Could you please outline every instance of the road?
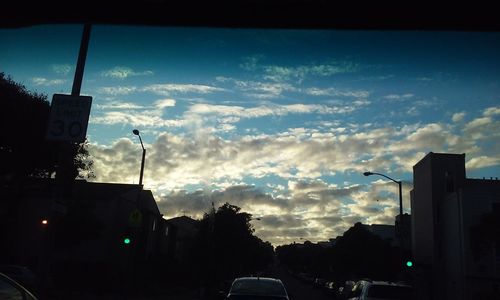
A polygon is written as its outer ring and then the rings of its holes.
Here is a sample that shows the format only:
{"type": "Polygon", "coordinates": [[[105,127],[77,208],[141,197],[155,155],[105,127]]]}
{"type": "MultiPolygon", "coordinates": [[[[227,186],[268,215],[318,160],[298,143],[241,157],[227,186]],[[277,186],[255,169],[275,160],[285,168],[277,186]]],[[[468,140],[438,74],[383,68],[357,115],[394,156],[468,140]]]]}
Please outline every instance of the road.
{"type": "MultiPolygon", "coordinates": [[[[154,296],[145,294],[141,295],[132,295],[125,293],[103,295],[81,294],[77,293],[70,295],[63,295],[60,297],[50,297],[49,300],[58,300],[71,298],[77,300],[158,300],[162,299],[177,300],[205,300],[208,298],[200,297],[199,290],[180,290],[171,290],[165,291],[154,296]]],[[[326,295],[322,289],[316,288],[311,285],[301,281],[289,274],[282,268],[278,267],[269,273],[266,277],[272,277],[281,279],[290,295],[293,300],[332,300],[333,297],[326,295]]]]}
{"type": "Polygon", "coordinates": [[[318,300],[332,300],[333,298],[326,295],[322,289],[316,288],[309,284],[303,282],[287,273],[283,268],[277,268],[271,273],[271,277],[273,277],[281,279],[285,286],[288,292],[293,300],[309,300],[313,299],[318,300]]]}

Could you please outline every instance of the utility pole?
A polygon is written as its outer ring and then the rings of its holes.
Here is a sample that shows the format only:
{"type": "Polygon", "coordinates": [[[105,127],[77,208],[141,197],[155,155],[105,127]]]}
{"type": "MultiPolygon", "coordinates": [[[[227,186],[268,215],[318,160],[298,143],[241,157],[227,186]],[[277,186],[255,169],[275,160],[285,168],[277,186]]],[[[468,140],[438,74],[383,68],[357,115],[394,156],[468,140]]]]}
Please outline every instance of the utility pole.
{"type": "MultiPolygon", "coordinates": [[[[55,178],[55,187],[54,200],[50,209],[50,217],[46,224],[46,229],[44,233],[43,244],[41,251],[39,266],[39,272],[41,280],[41,288],[46,292],[49,271],[55,244],[55,229],[58,225],[59,219],[67,213],[68,206],[71,202],[74,179],[78,175],[73,162],[74,157],[78,148],[75,142],[62,140],[58,142],[58,157],[55,178]],[[57,213],[53,210],[57,207],[60,209],[57,213]]],[[[90,36],[91,24],[85,24],[84,27],[77,62],[71,96],[79,97],[82,83],[85,64],[90,36]]]]}

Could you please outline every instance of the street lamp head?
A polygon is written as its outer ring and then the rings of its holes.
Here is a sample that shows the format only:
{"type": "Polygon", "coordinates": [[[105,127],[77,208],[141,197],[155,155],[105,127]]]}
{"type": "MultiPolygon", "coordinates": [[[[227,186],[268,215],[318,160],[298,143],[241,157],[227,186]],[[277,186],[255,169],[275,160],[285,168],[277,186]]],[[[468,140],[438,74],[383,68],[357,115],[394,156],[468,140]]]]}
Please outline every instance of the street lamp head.
{"type": "Polygon", "coordinates": [[[363,175],[365,176],[369,176],[374,174],[371,172],[364,172],[363,175]]]}
{"type": "Polygon", "coordinates": [[[139,135],[139,130],[135,129],[133,131],[134,136],[135,135],[139,135]]]}

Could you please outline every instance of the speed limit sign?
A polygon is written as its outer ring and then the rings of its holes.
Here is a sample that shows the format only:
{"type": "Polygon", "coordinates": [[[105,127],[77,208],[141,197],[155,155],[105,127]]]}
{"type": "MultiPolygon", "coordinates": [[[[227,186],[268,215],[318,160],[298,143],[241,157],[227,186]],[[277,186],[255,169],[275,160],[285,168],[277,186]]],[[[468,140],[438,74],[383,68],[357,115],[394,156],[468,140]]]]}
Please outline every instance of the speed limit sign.
{"type": "Polygon", "coordinates": [[[84,142],[86,135],[88,123],[92,100],[92,97],[88,96],[75,96],[60,94],[54,94],[52,100],[47,135],[47,140],[77,142],[79,143],[84,142]]]}

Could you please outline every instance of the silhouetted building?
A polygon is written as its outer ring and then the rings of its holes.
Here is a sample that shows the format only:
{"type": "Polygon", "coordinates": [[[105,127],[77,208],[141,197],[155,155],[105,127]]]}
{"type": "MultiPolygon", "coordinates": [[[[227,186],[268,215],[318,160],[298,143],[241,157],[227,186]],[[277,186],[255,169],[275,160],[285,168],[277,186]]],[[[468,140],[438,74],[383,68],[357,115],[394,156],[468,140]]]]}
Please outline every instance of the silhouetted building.
{"type": "MultiPolygon", "coordinates": [[[[494,212],[500,213],[500,181],[494,180],[467,179],[465,169],[465,154],[443,154],[430,152],[414,166],[414,187],[411,193],[412,231],[412,245],[415,264],[415,283],[418,299],[477,299],[497,292],[500,284],[500,239],[491,242],[494,246],[487,250],[478,257],[474,255],[472,229],[475,225],[479,224],[482,217],[486,214],[494,212]]],[[[500,228],[496,228],[498,237],[500,228]]]]}
{"type": "Polygon", "coordinates": [[[329,248],[333,247],[334,243],[333,244],[331,240],[327,241],[320,241],[316,243],[323,248],[329,248]]]}
{"type": "Polygon", "coordinates": [[[377,224],[374,224],[370,225],[365,225],[365,228],[369,230],[370,232],[384,240],[389,242],[394,245],[395,245],[395,226],[393,225],[377,224]]]}
{"type": "Polygon", "coordinates": [[[169,243],[171,247],[169,254],[170,258],[181,264],[185,262],[186,259],[188,259],[188,252],[193,243],[196,236],[198,232],[198,221],[186,216],[174,217],[176,218],[167,219],[166,222],[168,224],[170,232],[169,237],[169,243]]]}
{"type": "Polygon", "coordinates": [[[411,252],[411,215],[406,213],[402,215],[397,215],[395,219],[395,236],[398,246],[407,252],[411,252]]]}
{"type": "Polygon", "coordinates": [[[89,272],[94,265],[104,274],[105,272],[123,274],[130,271],[134,263],[143,266],[158,261],[167,248],[164,222],[151,191],[142,189],[140,185],[126,184],[94,183],[81,180],[75,181],[72,188],[72,197],[64,203],[54,202],[57,187],[53,179],[33,179],[27,181],[18,196],[15,223],[10,225],[13,233],[9,244],[3,244],[9,262],[30,266],[36,270],[43,261],[50,260],[52,272],[57,265],[69,272],[71,268],[77,265],[88,268],[89,272]],[[47,224],[42,224],[42,220],[47,220],[47,224]],[[129,239],[127,244],[124,239],[129,239]]]}
{"type": "Polygon", "coordinates": [[[365,224],[361,224],[361,226],[371,233],[395,246],[396,245],[395,234],[395,226],[393,225],[379,224],[373,224],[369,225],[365,224]]]}

